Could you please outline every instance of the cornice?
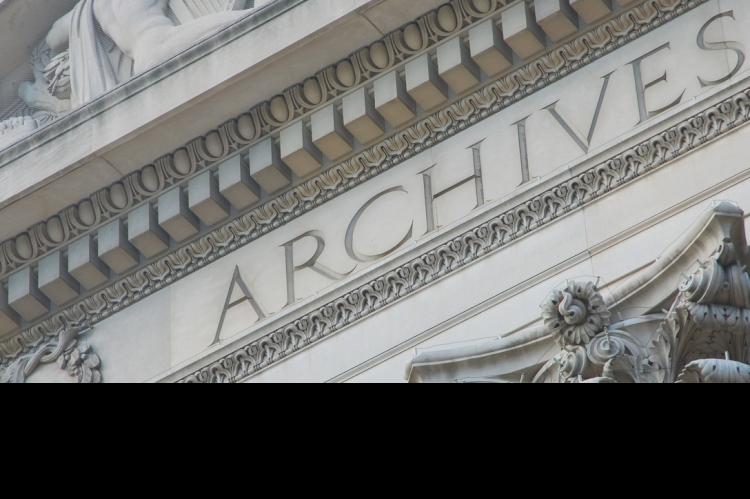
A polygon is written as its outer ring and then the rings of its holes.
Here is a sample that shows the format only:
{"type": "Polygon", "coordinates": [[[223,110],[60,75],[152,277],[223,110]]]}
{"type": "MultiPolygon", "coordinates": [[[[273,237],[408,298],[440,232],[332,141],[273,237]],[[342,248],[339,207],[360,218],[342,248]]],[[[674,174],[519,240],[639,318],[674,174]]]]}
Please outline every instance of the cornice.
{"type": "MultiPolygon", "coordinates": [[[[259,104],[244,114],[116,182],[13,237],[0,243],[0,279],[34,264],[47,255],[66,246],[141,205],[150,202],[168,190],[182,186],[195,175],[218,164],[270,135],[277,135],[281,129],[326,105],[441,42],[496,14],[509,4],[512,0],[489,0],[487,11],[479,11],[471,0],[455,0],[425,15],[367,47],[359,50],[346,59],[317,73],[270,100],[259,104]],[[456,27],[451,30],[441,28],[440,15],[446,7],[456,14],[456,27]],[[374,51],[388,58],[380,67],[372,63],[374,51]],[[352,81],[343,83],[338,75],[351,69],[352,81]],[[415,45],[415,28],[420,42],[415,45]]],[[[68,119],[96,116],[95,107],[117,99],[117,94],[130,95],[147,75],[142,76],[105,96],[72,115],[50,125],[54,127],[65,126],[68,119]]],[[[577,39],[578,44],[587,41],[597,46],[606,36],[605,30],[609,22],[577,39]]],[[[563,59],[563,64],[575,66],[577,48],[569,46],[573,41],[555,50],[563,59]]],[[[267,12],[263,9],[248,20],[257,23],[256,15],[272,16],[293,6],[295,1],[273,2],[274,9],[267,12]]],[[[652,16],[656,11],[646,3],[644,12],[637,12],[636,17],[652,16]]],[[[531,63],[509,75],[524,70],[537,71],[531,63]]],[[[231,28],[246,32],[249,28],[243,25],[231,28]]],[[[667,5],[672,0],[659,0],[656,4],[667,5]]],[[[630,21],[624,14],[618,17],[626,24],[630,21]]],[[[158,70],[166,75],[170,71],[166,66],[158,70]]],[[[213,42],[213,51],[219,42],[213,42]]],[[[561,61],[548,61],[557,64],[561,61]]]]}
{"type": "MultiPolygon", "coordinates": [[[[145,203],[154,202],[158,196],[171,189],[183,188],[188,180],[204,170],[209,169],[271,134],[279,132],[284,123],[275,118],[282,103],[289,120],[304,116],[386,71],[392,71],[396,63],[403,64],[413,56],[449,37],[450,33],[439,29],[441,15],[447,8],[456,13],[457,24],[453,34],[459,33],[501,10],[508,0],[494,0],[484,15],[474,9],[472,0],[455,0],[429,13],[367,48],[357,51],[348,59],[329,67],[286,91],[283,95],[257,106],[250,111],[180,149],[69,208],[10,240],[0,243],[0,279],[6,279],[11,274],[33,265],[45,256],[93,232],[114,219],[126,216],[128,212],[145,203]],[[378,47],[383,48],[390,59],[381,69],[374,68],[368,54],[378,47]],[[313,81],[325,89],[318,104],[305,103],[304,95],[309,92],[313,81]],[[356,69],[351,87],[343,86],[335,75],[346,65],[356,69]],[[422,41],[420,48],[405,48],[407,35],[413,45],[415,26],[422,41]]],[[[526,87],[526,95],[554,81],[551,76],[558,72],[558,77],[577,69],[584,60],[586,50],[603,46],[610,38],[609,30],[621,31],[640,25],[632,19],[640,19],[641,24],[659,13],[659,9],[670,11],[665,5],[675,4],[675,0],[655,0],[633,10],[621,15],[556,49],[549,54],[506,75],[499,81],[506,81],[504,90],[520,84],[526,87]]],[[[292,195],[304,185],[298,185],[296,189],[261,205],[260,211],[276,210],[276,206],[292,195]]]]}
{"type": "MultiPolygon", "coordinates": [[[[700,0],[650,0],[640,6],[571,42],[529,65],[499,79],[366,151],[304,183],[285,195],[242,216],[168,255],[136,271],[0,345],[0,349],[6,358],[11,358],[36,345],[59,329],[61,323],[96,323],[310,210],[416,154],[505,108],[532,93],[578,69],[704,2],[700,0]]],[[[580,188],[570,181],[502,216],[501,220],[510,220],[511,231],[486,249],[478,242],[470,243],[483,251],[491,251],[579,206],[569,204],[569,200],[576,201],[580,188]]],[[[610,176],[604,192],[634,178],[628,165],[640,156],[631,154],[614,160],[612,167],[600,168],[610,176]]],[[[412,282],[392,295],[385,295],[378,308],[422,287],[425,283],[412,282]]],[[[429,264],[435,256],[425,256],[423,269],[414,270],[430,282],[446,271],[429,271],[429,264]]],[[[343,328],[334,325],[323,334],[315,334],[319,339],[343,328]]],[[[693,142],[711,139],[695,132],[693,142]]],[[[367,315],[367,310],[358,310],[353,317],[361,318],[367,315]]],[[[398,280],[392,272],[385,282],[398,280]]],[[[640,168],[644,170],[658,166],[659,162],[640,168]]],[[[664,161],[661,151],[653,158],[664,161]]],[[[293,346],[293,352],[309,344],[293,346]]],[[[746,119],[744,111],[737,118],[746,119]]],[[[346,300],[333,308],[346,305],[346,300]]]]}
{"type": "Polygon", "coordinates": [[[0,150],[0,168],[1,168],[41,146],[77,127],[82,123],[116,106],[127,99],[199,60],[210,55],[219,48],[256,29],[308,0],[276,0],[254,10],[241,20],[204,40],[167,61],[140,74],[112,90],[61,118],[52,122],[20,141],[0,150]]]}
{"type": "MultiPolygon", "coordinates": [[[[452,0],[448,5],[456,15],[457,22],[453,29],[443,29],[440,24],[438,13],[444,6],[432,11],[370,45],[358,50],[345,59],[320,71],[269,100],[258,104],[238,117],[192,140],[180,148],[54,215],[0,244],[0,279],[33,264],[46,255],[63,247],[171,189],[178,187],[197,174],[222,162],[266,138],[278,134],[280,130],[406,62],[414,56],[463,31],[469,26],[493,15],[514,0],[487,0],[488,10],[477,11],[472,0],[452,0]]],[[[164,78],[200,55],[204,56],[232,38],[228,33],[220,33],[221,37],[199,46],[183,55],[186,61],[171,61],[133,80],[66,117],[49,125],[43,134],[36,134],[28,140],[40,141],[56,129],[63,132],[83,120],[93,117],[155,81],[155,75],[164,78]]],[[[256,25],[274,15],[278,15],[304,0],[285,0],[271,4],[229,30],[244,33],[250,28],[242,24],[252,21],[256,25]]],[[[20,150],[27,141],[23,141],[12,150],[20,150]]],[[[5,153],[0,153],[1,165],[5,153]]]]}

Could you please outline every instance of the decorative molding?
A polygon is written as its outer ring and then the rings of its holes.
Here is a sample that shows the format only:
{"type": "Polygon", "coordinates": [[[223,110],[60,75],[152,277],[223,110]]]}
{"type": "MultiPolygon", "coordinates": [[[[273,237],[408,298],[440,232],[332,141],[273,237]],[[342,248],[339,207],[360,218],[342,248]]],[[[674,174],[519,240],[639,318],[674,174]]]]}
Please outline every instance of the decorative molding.
{"type": "MultiPolygon", "coordinates": [[[[280,196],[252,209],[246,216],[260,227],[244,244],[304,213],[403,160],[524,98],[642,34],[651,30],[707,0],[650,0],[633,10],[612,19],[607,23],[542,57],[531,65],[520,68],[431,117],[423,120],[410,128],[305,182],[280,196]],[[475,105],[482,109],[473,113],[475,105]],[[417,148],[406,147],[418,143],[417,148]]],[[[100,192],[91,200],[66,210],[62,218],[58,217],[36,227],[33,232],[19,237],[26,254],[19,255],[19,245],[6,246],[19,264],[19,256],[33,257],[38,248],[44,246],[54,250],[53,241],[72,239],[74,233],[84,233],[109,220],[108,216],[123,216],[128,206],[149,197],[149,192],[157,193],[168,184],[187,179],[194,173],[224,159],[227,154],[216,151],[237,147],[238,120],[222,126],[222,133],[213,135],[215,147],[213,156],[209,134],[200,148],[196,143],[172,157],[166,157],[145,169],[140,180],[133,178],[115,185],[108,192],[100,192]],[[184,160],[181,164],[176,158],[184,160]]],[[[0,353],[18,351],[18,345],[5,349],[0,343],[0,353]]],[[[0,262],[3,251],[0,247],[0,262]]]]}
{"type": "MultiPolygon", "coordinates": [[[[163,257],[1,344],[0,354],[13,358],[52,334],[63,321],[96,323],[246,244],[357,185],[503,109],[537,90],[702,3],[705,0],[650,0],[627,15],[613,19],[595,40],[571,45],[571,53],[555,51],[534,64],[535,71],[526,68],[492,83],[380,144],[312,179],[267,205],[256,209],[169,255],[163,257]],[[569,67],[563,63],[567,60],[576,60],[569,67]]],[[[750,110],[748,93],[741,93],[611,160],[528,201],[465,235],[398,270],[296,322],[294,326],[273,333],[258,344],[271,350],[269,359],[273,362],[336,331],[376,310],[588,202],[746,121],[750,110]],[[312,330],[306,329],[307,320],[312,317],[312,330]],[[286,344],[291,350],[279,349],[286,344]],[[287,343],[284,336],[294,340],[287,343]]],[[[237,379],[267,366],[264,359],[250,370],[246,364],[230,378],[237,379]]]]}
{"type": "MultiPolygon", "coordinates": [[[[623,280],[607,283],[606,298],[598,294],[596,284],[587,280],[566,282],[548,295],[541,305],[541,321],[512,336],[426,350],[414,357],[408,370],[408,379],[412,382],[474,382],[487,381],[519,383],[745,383],[750,381],[750,278],[746,270],[750,251],[747,244],[744,211],[730,201],[719,201],[713,203],[661,256],[623,280]],[[604,316],[605,320],[595,319],[586,335],[561,335],[559,320],[546,320],[559,308],[561,293],[577,296],[587,316],[604,316]],[[611,316],[621,316],[620,322],[611,324],[605,319],[611,316]],[[552,348],[555,339],[560,349],[555,353],[552,348]],[[673,303],[667,310],[663,309],[663,303],[673,303]]],[[[559,317],[569,317],[567,303],[559,317]]]]}
{"type": "MultiPolygon", "coordinates": [[[[574,268],[600,254],[607,249],[628,239],[634,235],[653,227],[690,208],[702,205],[718,196],[726,190],[743,182],[750,178],[750,169],[738,174],[716,184],[712,187],[673,206],[655,216],[649,218],[604,241],[593,246],[529,279],[510,288],[503,290],[494,296],[474,306],[380,354],[326,381],[328,383],[341,383],[350,381],[365,372],[409,351],[412,351],[429,340],[446,332],[470,319],[474,318],[520,293],[530,289],[574,268]]],[[[499,341],[514,340],[536,325],[539,320],[533,320],[514,330],[504,332],[498,337],[499,341]]],[[[643,271],[651,265],[645,264],[615,281],[608,283],[608,286],[616,285],[643,271]]],[[[551,340],[553,336],[545,333],[543,337],[551,340]]]]}
{"type": "MultiPolygon", "coordinates": [[[[328,67],[268,101],[260,103],[244,114],[148,165],[106,188],[0,244],[0,278],[4,278],[115,218],[122,216],[137,206],[182,183],[196,174],[231,157],[242,150],[379,76],[473,24],[494,14],[513,0],[486,0],[486,10],[477,9],[473,0],[453,0],[447,4],[427,14],[369,46],[359,50],[337,64],[328,67]],[[446,14],[438,14],[446,8],[450,8],[456,21],[453,27],[444,28],[446,14]]],[[[558,65],[550,60],[545,66],[552,68],[558,65]]],[[[601,38],[594,30],[591,41],[601,38]]],[[[658,0],[669,3],[675,0],[658,0]]]]}
{"type": "Polygon", "coordinates": [[[232,382],[246,378],[374,313],[379,310],[443,278],[547,224],[642,176],[741,125],[750,121],[750,89],[747,89],[655,136],[501,214],[404,265],[288,324],[184,378],[184,382],[232,382]]]}
{"type": "Polygon", "coordinates": [[[0,363],[0,383],[24,383],[41,365],[56,363],[60,369],[64,370],[80,384],[96,384],[102,382],[101,367],[101,360],[89,345],[79,343],[80,337],[91,332],[91,328],[87,325],[65,324],[60,329],[52,338],[35,348],[27,354],[11,362],[0,363]]]}
{"type": "Polygon", "coordinates": [[[602,296],[598,291],[595,283],[589,282],[585,283],[570,281],[562,288],[554,290],[542,306],[542,318],[547,329],[556,339],[561,346],[571,345],[587,345],[604,328],[608,326],[611,315],[602,296]]]}
{"type": "MultiPolygon", "coordinates": [[[[546,320],[548,310],[561,306],[558,294],[553,294],[542,305],[547,333],[557,337],[562,350],[535,375],[534,383],[750,383],[750,312],[750,276],[747,272],[748,249],[744,228],[729,231],[708,262],[700,262],[694,273],[684,278],[670,309],[655,323],[643,317],[613,326],[588,319],[604,311],[608,318],[609,310],[601,296],[589,301],[588,318],[585,313],[561,316],[582,319],[592,326],[583,341],[559,334],[559,322],[546,320]],[[651,323],[651,327],[630,329],[637,322],[641,325],[651,323]]],[[[576,293],[569,290],[597,290],[592,282],[574,282],[562,293],[576,293]]],[[[737,209],[739,222],[744,223],[744,214],[737,209]]],[[[583,298],[583,292],[575,295],[583,298]]]]}

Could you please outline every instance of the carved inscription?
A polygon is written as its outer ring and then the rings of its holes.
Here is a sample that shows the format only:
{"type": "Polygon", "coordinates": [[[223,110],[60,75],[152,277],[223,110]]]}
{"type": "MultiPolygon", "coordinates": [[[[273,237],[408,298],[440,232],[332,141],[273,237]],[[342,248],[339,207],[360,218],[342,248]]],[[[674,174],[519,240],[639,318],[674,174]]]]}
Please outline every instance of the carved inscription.
{"type": "MultiPolygon", "coordinates": [[[[366,266],[371,265],[396,253],[415,238],[415,220],[423,220],[421,238],[435,233],[446,225],[439,220],[438,208],[448,195],[461,188],[472,186],[472,196],[463,196],[463,217],[492,201],[486,197],[485,181],[488,170],[508,168],[502,161],[486,164],[483,160],[484,145],[493,137],[486,137],[480,141],[465,147],[465,165],[435,164],[420,172],[422,192],[414,193],[404,185],[394,185],[365,200],[353,216],[347,221],[344,240],[329,240],[324,232],[318,228],[302,233],[281,246],[285,262],[286,306],[271,315],[275,315],[307,297],[299,294],[296,277],[307,270],[325,278],[329,284],[339,282],[355,274],[366,266]],[[422,201],[414,204],[421,207],[422,213],[405,212],[400,215],[410,224],[408,230],[385,251],[375,251],[357,244],[355,235],[365,214],[376,210],[382,200],[418,194],[422,201]],[[436,187],[434,174],[448,169],[467,171],[467,175],[449,185],[436,187]],[[350,261],[337,263],[338,269],[323,263],[329,245],[338,245],[350,261]],[[298,262],[297,247],[305,243],[312,244],[315,250],[305,262],[298,262]]],[[[581,96],[580,99],[594,100],[596,104],[585,133],[578,132],[572,120],[558,109],[559,99],[510,125],[511,131],[517,138],[517,150],[512,152],[520,157],[520,173],[521,185],[531,181],[529,150],[529,134],[534,132],[529,126],[529,119],[537,113],[544,113],[551,117],[569,139],[586,155],[589,151],[594,137],[600,125],[615,70],[601,76],[598,94],[581,96]]],[[[668,111],[681,103],[687,91],[677,85],[674,99],[656,108],[649,99],[650,91],[659,85],[670,83],[668,70],[660,70],[650,63],[660,54],[671,52],[671,43],[665,43],[652,48],[628,63],[624,69],[629,69],[635,90],[633,106],[638,110],[638,121],[631,125],[635,127],[668,111]],[[650,74],[656,71],[659,76],[647,78],[645,70],[647,66],[650,74]]],[[[734,11],[727,11],[712,17],[700,29],[697,38],[697,46],[703,50],[733,53],[737,63],[728,75],[716,80],[696,76],[703,87],[719,85],[738,73],[745,64],[744,46],[736,42],[706,40],[706,32],[710,26],[725,18],[734,19],[734,11]]],[[[221,341],[223,325],[228,309],[248,302],[256,312],[258,323],[268,318],[262,306],[252,295],[236,270],[230,282],[226,304],[221,312],[219,325],[213,345],[221,341]],[[238,285],[247,298],[231,302],[231,296],[238,285]]],[[[274,286],[274,283],[264,283],[259,287],[274,286]]]]}

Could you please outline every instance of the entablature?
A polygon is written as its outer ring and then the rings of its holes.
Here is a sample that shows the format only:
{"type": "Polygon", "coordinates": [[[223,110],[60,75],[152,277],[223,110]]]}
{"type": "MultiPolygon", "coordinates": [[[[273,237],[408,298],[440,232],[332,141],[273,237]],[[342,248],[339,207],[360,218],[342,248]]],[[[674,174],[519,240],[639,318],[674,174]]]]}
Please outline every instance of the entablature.
{"type": "MultiPolygon", "coordinates": [[[[195,47],[144,73],[67,115],[49,124],[0,153],[0,216],[9,222],[0,228],[0,237],[8,237],[37,221],[42,220],[169,152],[236,116],[238,112],[271,98],[276,93],[351,52],[351,46],[341,44],[338,37],[346,37],[355,46],[365,45],[383,36],[381,29],[390,30],[399,25],[383,11],[392,10],[391,2],[364,0],[335,4],[334,8],[319,0],[276,0],[255,9],[249,16],[195,47]]],[[[418,0],[409,8],[417,15],[439,4],[438,0],[418,0]]]]}
{"type": "MultiPolygon", "coordinates": [[[[182,159],[186,158],[190,162],[189,173],[185,174],[177,169],[177,182],[182,183],[187,190],[187,194],[200,191],[211,192],[212,184],[215,180],[221,181],[222,176],[221,169],[226,166],[228,170],[236,169],[243,172],[248,166],[246,159],[252,166],[253,158],[265,157],[271,159],[270,166],[272,170],[284,171],[284,167],[295,167],[300,170],[293,178],[300,180],[304,178],[306,174],[311,172],[318,175],[328,167],[336,164],[331,158],[338,157],[336,151],[344,134],[336,122],[336,113],[342,110],[344,98],[357,94],[353,89],[362,86],[360,81],[358,85],[354,85],[334,95],[334,100],[341,99],[333,105],[329,102],[325,102],[326,106],[320,106],[333,111],[332,126],[333,132],[325,136],[318,136],[315,140],[310,137],[315,143],[316,148],[309,147],[309,141],[305,142],[305,134],[310,133],[315,126],[315,118],[310,119],[309,113],[318,108],[314,106],[310,109],[304,109],[296,115],[289,113],[286,120],[279,119],[289,108],[285,110],[284,106],[291,105],[286,93],[280,98],[275,98],[263,105],[258,112],[265,119],[271,118],[265,123],[266,127],[261,129],[256,126],[258,122],[254,118],[244,124],[252,123],[253,133],[252,139],[242,135],[242,120],[237,120],[223,127],[214,135],[209,135],[200,139],[181,151],[182,159]],[[289,142],[289,137],[298,139],[302,137],[297,148],[288,149],[286,155],[282,151],[284,141],[289,142]],[[327,161],[318,164],[314,161],[310,163],[310,158],[316,159],[317,154],[310,154],[315,152],[317,147],[318,152],[329,151],[325,153],[327,161]],[[250,146],[249,153],[238,156],[234,154],[238,148],[246,148],[250,146]],[[210,175],[201,175],[192,179],[192,176],[206,170],[210,171],[210,175]],[[270,143],[271,148],[267,148],[269,135],[273,139],[270,143]],[[200,189],[201,181],[209,188],[200,189]],[[234,141],[234,148],[226,143],[234,141]],[[218,151],[215,147],[221,148],[221,155],[218,151]],[[283,162],[276,161],[283,156],[283,162]],[[312,164],[311,170],[305,170],[312,164]],[[277,152],[276,146],[280,146],[277,152]],[[303,116],[301,121],[299,116],[303,116]]],[[[373,74],[385,73],[386,77],[379,81],[384,81],[389,84],[385,88],[396,87],[395,98],[381,102],[378,111],[382,118],[383,128],[375,137],[380,140],[389,137],[394,137],[392,144],[396,149],[398,138],[394,131],[408,127],[412,130],[419,130],[416,124],[426,116],[431,116],[437,119],[445,114],[441,115],[424,112],[423,105],[416,106],[411,110],[412,116],[409,115],[409,97],[416,102],[419,98],[426,100],[435,96],[435,89],[439,89],[440,85],[436,85],[435,81],[443,81],[450,88],[442,98],[438,97],[438,103],[446,106],[455,102],[460,110],[459,97],[472,91],[480,85],[493,81],[485,74],[480,74],[476,82],[466,88],[463,95],[459,89],[468,84],[467,81],[471,81],[472,63],[478,65],[482,59],[471,55],[468,59],[462,59],[456,71],[451,71],[452,67],[440,69],[438,65],[440,79],[433,78],[429,71],[427,72],[428,78],[423,82],[427,84],[427,92],[421,92],[426,88],[409,87],[406,92],[399,93],[399,85],[408,84],[408,82],[400,82],[400,78],[405,76],[407,81],[409,71],[404,64],[409,62],[406,57],[395,64],[386,66],[387,69],[375,67],[370,68],[373,74]],[[395,100],[395,106],[388,105],[395,100]]],[[[216,223],[227,220],[230,214],[235,215],[240,212],[236,211],[241,204],[240,210],[245,210],[248,206],[252,207],[254,203],[270,200],[269,193],[273,193],[274,188],[270,182],[265,190],[266,197],[258,196],[258,199],[248,202],[246,197],[243,201],[240,196],[235,198],[231,193],[222,193],[232,204],[238,203],[230,209],[227,205],[223,207],[224,214],[214,219],[215,213],[222,211],[221,202],[215,202],[222,197],[208,196],[208,204],[201,207],[196,206],[200,203],[195,203],[189,208],[202,222],[203,227],[209,227],[216,223]]],[[[112,215],[117,219],[115,225],[122,223],[125,227],[131,227],[130,212],[126,218],[122,215],[131,208],[123,209],[111,203],[116,196],[111,195],[113,191],[109,191],[110,210],[107,216],[112,215]]],[[[411,54],[407,49],[407,54],[412,55],[416,58],[429,53],[428,65],[434,62],[436,57],[439,64],[440,54],[440,48],[449,46],[448,41],[435,50],[433,45],[428,48],[411,49],[411,54]]],[[[113,249],[118,250],[126,249],[117,256],[107,255],[110,268],[115,269],[124,261],[128,259],[128,244],[118,244],[113,249]],[[124,259],[119,258],[124,255],[124,259]]],[[[100,227],[105,221],[110,221],[113,219],[100,219],[97,223],[87,228],[77,235],[82,235],[101,241],[104,233],[100,227]]],[[[239,181],[235,181],[233,185],[237,185],[241,191],[244,184],[244,195],[246,196],[253,192],[253,183],[239,175],[239,181]]],[[[180,162],[176,160],[180,155],[171,155],[162,162],[155,165],[160,168],[164,166],[173,167],[180,162]]],[[[496,107],[488,107],[488,112],[493,112],[514,102],[515,97],[502,102],[496,107]]],[[[364,84],[367,89],[366,97],[371,93],[376,95],[378,82],[364,84]]],[[[468,28],[479,28],[471,24],[465,27],[464,39],[471,42],[471,33],[468,28]]],[[[298,93],[301,87],[303,97],[308,95],[304,91],[310,88],[307,79],[303,84],[296,88],[298,93]]],[[[255,184],[274,180],[259,176],[253,179],[255,184]]],[[[352,148],[344,152],[340,158],[347,158],[357,151],[352,148]]],[[[444,38],[436,37],[438,41],[449,40],[456,35],[454,31],[444,38]]],[[[415,147],[418,151],[426,144],[431,144],[432,137],[421,145],[417,142],[415,147]]],[[[122,233],[116,230],[113,234],[122,241],[130,236],[123,238],[122,233]]],[[[474,123],[482,118],[478,113],[474,120],[467,119],[466,123],[474,123]]],[[[154,203],[143,203],[139,207],[154,208],[154,203]]],[[[284,187],[290,185],[288,177],[278,192],[283,192],[284,187]]],[[[118,275],[127,273],[131,267],[126,266],[122,272],[116,271],[118,275]]],[[[144,211],[146,220],[150,220],[151,215],[148,209],[144,211]]],[[[497,9],[500,17],[509,10],[505,9],[497,9]]],[[[392,161],[400,161],[397,151],[393,151],[396,158],[392,161]]],[[[348,131],[353,135],[358,131],[356,127],[348,131]]],[[[299,98],[299,94],[295,95],[293,89],[289,95],[299,98]]],[[[378,49],[374,44],[375,50],[371,54],[377,55],[378,49]]],[[[611,49],[609,41],[606,41],[607,50],[611,49]]],[[[148,172],[154,166],[148,166],[144,171],[148,172]]],[[[456,53],[444,48],[445,53],[456,53]]],[[[529,93],[533,92],[532,86],[528,86],[529,93]]],[[[437,12],[437,18],[441,19],[441,12],[437,12]]],[[[554,57],[548,57],[545,62],[549,62],[554,57]]],[[[147,190],[143,194],[149,195],[152,193],[147,190]]],[[[344,66],[335,66],[335,69],[340,69],[344,66]]],[[[139,260],[140,256],[136,254],[135,260],[139,260]]],[[[565,70],[561,70],[559,74],[565,74],[565,70]]],[[[325,122],[321,117],[318,123],[325,122]]],[[[157,211],[162,209],[156,204],[157,211]]],[[[445,14],[443,10],[442,17],[445,20],[445,14]]],[[[462,50],[459,43],[459,55],[462,50]]],[[[303,184],[294,184],[299,188],[303,184]]],[[[436,26],[441,26],[439,19],[436,26]]],[[[456,30],[463,31],[464,27],[456,30]]],[[[568,67],[567,71],[574,71],[568,67]]],[[[493,44],[499,41],[494,39],[493,44]]],[[[107,235],[112,231],[107,230],[107,235]]],[[[296,102],[292,98],[290,102],[296,102]]],[[[134,244],[132,240],[127,242],[134,244]]],[[[345,137],[342,142],[346,143],[345,137]]],[[[586,61],[596,58],[592,57],[586,61]]],[[[438,137],[433,140],[440,140],[438,137]]],[[[133,258],[132,253],[129,258],[133,258]]],[[[252,168],[248,171],[253,172],[252,168]]],[[[313,95],[317,93],[313,91],[313,95]]]]}
{"type": "MultiPolygon", "coordinates": [[[[312,1],[278,0],[265,5],[243,21],[192,50],[144,74],[16,144],[0,153],[0,214],[10,222],[0,227],[0,239],[5,239],[127,175],[237,115],[237,107],[246,108],[270,98],[268,105],[284,107],[291,104],[271,99],[274,94],[323,66],[347,55],[353,46],[364,46],[417,16],[444,3],[440,0],[420,0],[394,10],[392,1],[337,3],[337,9],[323,8],[312,1]],[[317,20],[314,26],[306,22],[307,17],[317,20]],[[337,41],[342,38],[349,40],[345,47],[337,41]],[[274,43],[267,42],[271,32],[274,43]]],[[[518,66],[590,28],[584,19],[597,23],[607,19],[624,6],[631,7],[636,3],[621,1],[593,16],[584,2],[563,2],[551,9],[546,1],[509,3],[505,0],[489,0],[467,4],[475,13],[495,12],[495,27],[488,24],[466,35],[462,41],[473,54],[462,54],[459,46],[443,48],[446,69],[440,72],[441,85],[414,83],[414,105],[431,107],[441,94],[462,93],[467,87],[518,66]],[[559,23],[546,22],[561,15],[576,29],[560,32],[559,23]],[[514,30],[501,36],[503,22],[514,30]],[[535,9],[547,16],[536,23],[535,9]],[[467,55],[471,58],[463,70],[461,64],[467,55]]],[[[431,37],[466,29],[455,25],[456,17],[445,9],[436,13],[438,29],[426,36],[431,37]]],[[[378,65],[384,55],[380,46],[374,46],[369,69],[382,74],[378,65]]],[[[279,124],[292,123],[300,117],[297,109],[284,109],[279,124]]],[[[393,122],[410,116],[408,109],[399,117],[397,104],[393,122]]],[[[422,45],[412,50],[405,46],[410,55],[423,52],[422,45]]],[[[342,81],[343,91],[351,88],[348,82],[342,81]]],[[[273,129],[280,114],[271,119],[273,129]]],[[[355,87],[362,76],[355,74],[355,87]]],[[[431,70],[426,66],[414,72],[431,70]]]]}

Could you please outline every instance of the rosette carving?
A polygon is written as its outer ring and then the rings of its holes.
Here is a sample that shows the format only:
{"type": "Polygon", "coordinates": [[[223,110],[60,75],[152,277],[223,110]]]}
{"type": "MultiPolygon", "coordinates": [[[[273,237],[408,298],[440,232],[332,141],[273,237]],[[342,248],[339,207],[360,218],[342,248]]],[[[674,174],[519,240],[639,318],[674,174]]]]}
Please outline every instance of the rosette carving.
{"type": "Polygon", "coordinates": [[[553,291],[549,297],[542,305],[542,317],[546,328],[557,340],[561,346],[574,345],[587,345],[609,325],[610,313],[604,300],[594,282],[576,282],[570,281],[563,288],[553,291]]]}

